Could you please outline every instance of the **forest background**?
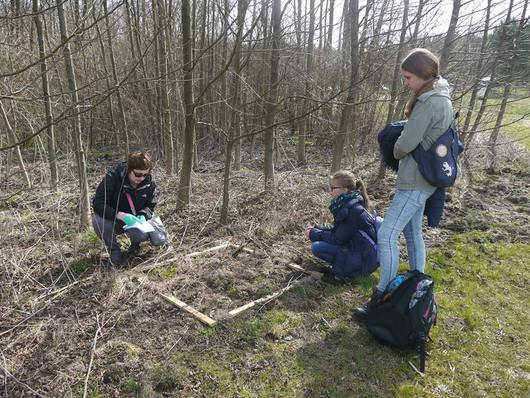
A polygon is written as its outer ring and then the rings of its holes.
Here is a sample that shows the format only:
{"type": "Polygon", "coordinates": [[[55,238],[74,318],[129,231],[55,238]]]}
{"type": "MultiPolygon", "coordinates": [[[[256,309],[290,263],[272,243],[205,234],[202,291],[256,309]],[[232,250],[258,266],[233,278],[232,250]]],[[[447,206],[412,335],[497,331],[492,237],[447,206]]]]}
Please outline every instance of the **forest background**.
{"type": "Polygon", "coordinates": [[[245,0],[1,1],[0,8],[0,221],[2,229],[0,292],[0,396],[335,396],[524,396],[530,387],[527,297],[528,278],[530,51],[528,0],[480,1],[339,0],[245,0]],[[359,326],[348,321],[352,308],[365,300],[377,277],[357,278],[335,287],[287,267],[294,263],[310,271],[318,265],[302,235],[307,223],[328,221],[327,175],[343,167],[366,180],[376,209],[383,214],[394,190],[395,176],[380,166],[375,136],[385,123],[400,119],[408,94],[400,82],[399,62],[413,47],[427,47],[440,56],[442,75],[449,80],[465,152],[461,159],[461,178],[450,192],[442,229],[427,229],[428,268],[439,288],[440,320],[434,331],[428,377],[421,377],[410,364],[416,357],[380,346],[359,326]],[[157,158],[158,210],[169,229],[172,242],[161,250],[146,247],[122,269],[112,268],[90,225],[90,197],[103,174],[134,149],[149,149],[157,158]],[[175,296],[219,322],[212,329],[162,300],[160,294],[175,296]],[[253,309],[232,317],[230,310],[283,289],[282,298],[256,302],[253,309]],[[190,256],[206,249],[228,243],[223,250],[190,256]]]}

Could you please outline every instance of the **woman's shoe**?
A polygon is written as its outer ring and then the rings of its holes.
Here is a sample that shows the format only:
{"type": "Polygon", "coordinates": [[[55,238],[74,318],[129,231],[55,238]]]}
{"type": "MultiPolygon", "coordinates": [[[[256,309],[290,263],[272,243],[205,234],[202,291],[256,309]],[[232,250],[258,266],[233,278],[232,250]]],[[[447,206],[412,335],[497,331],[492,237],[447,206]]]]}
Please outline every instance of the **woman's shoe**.
{"type": "Polygon", "coordinates": [[[128,255],[135,255],[139,252],[140,248],[140,243],[138,242],[131,242],[131,243],[128,249],[128,255]]]}
{"type": "Polygon", "coordinates": [[[122,264],[123,260],[123,255],[120,248],[113,248],[110,252],[110,261],[113,266],[118,266],[122,264]]]}

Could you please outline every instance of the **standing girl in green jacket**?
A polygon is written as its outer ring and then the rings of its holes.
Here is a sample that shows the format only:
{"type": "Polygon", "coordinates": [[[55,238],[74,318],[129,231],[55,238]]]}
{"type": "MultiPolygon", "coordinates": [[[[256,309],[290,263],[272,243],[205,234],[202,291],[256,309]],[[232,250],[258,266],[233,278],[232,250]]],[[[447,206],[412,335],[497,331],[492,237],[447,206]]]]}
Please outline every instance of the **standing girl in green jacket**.
{"type": "Polygon", "coordinates": [[[420,144],[427,149],[447,130],[453,119],[453,113],[448,82],[439,75],[439,62],[437,57],[428,50],[419,48],[411,51],[401,63],[401,72],[403,83],[410,91],[412,95],[405,108],[405,115],[408,119],[403,131],[394,147],[394,157],[399,160],[397,190],[387,211],[377,236],[380,253],[380,281],[369,302],[354,311],[354,316],[363,320],[374,303],[378,301],[389,282],[396,275],[399,264],[399,250],[398,241],[402,231],[406,240],[409,265],[411,270],[425,271],[425,247],[422,234],[422,225],[425,202],[437,189],[429,184],[421,174],[411,152],[420,144]]]}

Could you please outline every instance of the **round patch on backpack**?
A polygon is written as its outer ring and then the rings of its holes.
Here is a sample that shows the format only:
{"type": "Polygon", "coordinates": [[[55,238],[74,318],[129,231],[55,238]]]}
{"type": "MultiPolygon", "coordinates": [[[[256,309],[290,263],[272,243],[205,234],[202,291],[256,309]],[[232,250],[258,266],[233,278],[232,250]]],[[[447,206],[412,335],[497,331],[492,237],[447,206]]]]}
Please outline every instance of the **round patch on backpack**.
{"type": "Polygon", "coordinates": [[[448,150],[447,146],[443,144],[439,144],[436,148],[435,151],[436,155],[440,157],[444,157],[447,156],[448,152],[448,150]]]}

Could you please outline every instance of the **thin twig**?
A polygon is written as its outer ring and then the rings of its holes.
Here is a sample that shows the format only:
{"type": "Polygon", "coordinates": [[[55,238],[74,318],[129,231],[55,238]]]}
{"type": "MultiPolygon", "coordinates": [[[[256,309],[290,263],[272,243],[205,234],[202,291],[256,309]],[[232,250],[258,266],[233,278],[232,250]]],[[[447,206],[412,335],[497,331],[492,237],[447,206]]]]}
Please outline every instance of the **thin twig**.
{"type": "Polygon", "coordinates": [[[101,333],[101,326],[99,322],[99,315],[96,315],[96,319],[98,326],[98,327],[94,336],[91,352],[90,359],[87,372],[85,379],[84,385],[84,389],[83,398],[87,398],[88,388],[88,382],[93,362],[95,351],[98,338],[101,333]]]}
{"type": "Polygon", "coordinates": [[[24,323],[46,308],[47,308],[47,305],[46,305],[41,308],[28,316],[15,325],[11,327],[11,328],[0,333],[0,337],[3,335],[10,333],[13,330],[19,327],[24,323]]]}
{"type": "Polygon", "coordinates": [[[34,394],[35,396],[44,398],[46,397],[33,389],[27,384],[19,380],[7,369],[7,365],[5,357],[2,351],[0,351],[1,356],[2,354],[2,359],[4,364],[0,364],[0,368],[6,376],[6,380],[8,376],[16,382],[17,384],[26,388],[34,394]]]}
{"type": "Polygon", "coordinates": [[[62,294],[66,291],[70,289],[72,287],[82,282],[85,282],[93,278],[97,274],[92,274],[86,278],[77,280],[70,284],[43,295],[39,296],[36,300],[36,301],[40,301],[47,298],[53,295],[53,299],[62,294]]]}

